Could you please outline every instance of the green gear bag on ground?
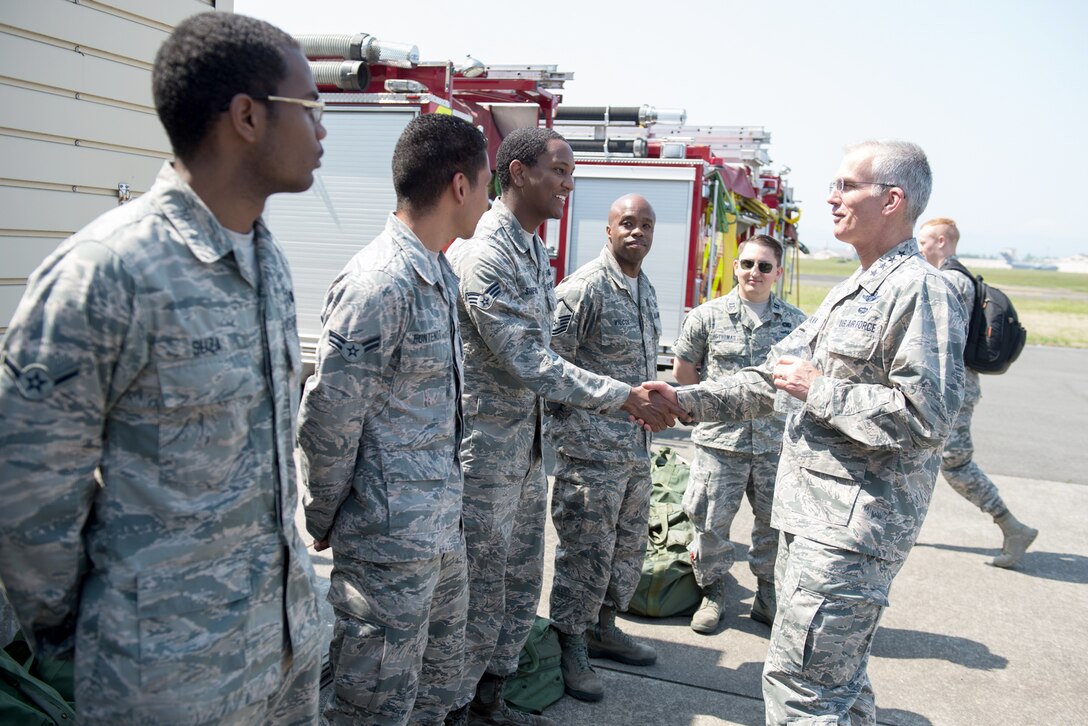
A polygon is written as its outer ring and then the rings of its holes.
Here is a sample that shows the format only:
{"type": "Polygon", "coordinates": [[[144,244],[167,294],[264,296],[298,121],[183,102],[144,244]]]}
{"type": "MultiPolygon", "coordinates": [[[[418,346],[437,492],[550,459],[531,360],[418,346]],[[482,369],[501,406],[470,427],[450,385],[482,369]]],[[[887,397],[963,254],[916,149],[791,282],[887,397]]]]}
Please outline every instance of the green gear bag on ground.
{"type": "Polygon", "coordinates": [[[561,648],[556,631],[552,628],[550,619],[537,616],[519,658],[517,674],[507,677],[503,696],[509,705],[521,711],[538,714],[564,696],[564,683],[560,666],[561,648]]]}
{"type": "Polygon", "coordinates": [[[18,724],[22,726],[44,726],[70,724],[75,723],[73,661],[49,660],[45,661],[33,658],[25,640],[20,636],[0,652],[0,724],[18,724]]]}
{"type": "Polygon", "coordinates": [[[651,458],[653,485],[648,525],[649,537],[640,580],[628,608],[629,613],[651,617],[665,617],[692,614],[699,605],[702,595],[694,577],[688,548],[694,537],[694,527],[682,509],[681,504],[689,476],[689,467],[672,449],[665,447],[656,451],[651,458]]]}

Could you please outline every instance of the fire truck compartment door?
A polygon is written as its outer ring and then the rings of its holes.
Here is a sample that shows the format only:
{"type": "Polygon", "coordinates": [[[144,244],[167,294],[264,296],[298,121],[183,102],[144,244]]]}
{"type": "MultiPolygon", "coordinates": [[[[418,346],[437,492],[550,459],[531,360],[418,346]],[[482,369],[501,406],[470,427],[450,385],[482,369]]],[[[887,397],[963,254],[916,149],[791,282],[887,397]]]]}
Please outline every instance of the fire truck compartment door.
{"type": "Polygon", "coordinates": [[[614,200],[626,194],[636,193],[645,197],[653,207],[657,218],[653,246],[642,268],[656,289],[662,324],[660,344],[670,348],[681,330],[687,293],[695,171],[693,167],[647,167],[580,164],[575,169],[576,186],[571,198],[570,226],[568,230],[568,274],[597,257],[607,240],[606,229],[609,208],[614,200]]]}
{"type": "Polygon", "coordinates": [[[328,287],[352,256],[384,230],[388,214],[395,209],[396,200],[390,172],[394,147],[405,126],[418,114],[418,109],[357,107],[340,108],[328,106],[322,121],[329,133],[323,142],[322,166],[315,172],[313,186],[304,193],[273,195],[263,217],[286,253],[293,279],[299,332],[304,360],[312,365],[321,328],[320,314],[328,287]]]}

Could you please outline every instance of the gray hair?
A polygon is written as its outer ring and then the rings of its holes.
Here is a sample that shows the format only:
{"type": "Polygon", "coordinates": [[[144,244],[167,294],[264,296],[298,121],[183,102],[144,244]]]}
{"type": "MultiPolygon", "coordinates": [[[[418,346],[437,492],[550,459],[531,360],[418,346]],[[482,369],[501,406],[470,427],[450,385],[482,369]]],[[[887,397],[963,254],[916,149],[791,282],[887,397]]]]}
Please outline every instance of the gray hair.
{"type": "Polygon", "coordinates": [[[919,219],[927,206],[932,187],[932,172],[925,153],[918,144],[897,140],[869,140],[845,149],[847,154],[863,149],[868,149],[873,151],[872,166],[873,181],[903,189],[906,198],[907,212],[912,225],[919,219]]]}

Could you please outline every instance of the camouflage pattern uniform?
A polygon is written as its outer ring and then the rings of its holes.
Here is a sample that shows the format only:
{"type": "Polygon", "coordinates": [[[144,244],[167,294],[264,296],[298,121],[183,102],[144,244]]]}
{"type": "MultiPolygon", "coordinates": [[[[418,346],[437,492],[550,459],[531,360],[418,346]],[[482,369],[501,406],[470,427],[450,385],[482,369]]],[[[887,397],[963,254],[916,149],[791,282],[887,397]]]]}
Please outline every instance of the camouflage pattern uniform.
{"type": "Polygon", "coordinates": [[[458,706],[469,701],[484,670],[503,677],[515,672],[519,655],[535,617],[542,582],[546,480],[541,464],[541,397],[607,413],[619,409],[630,394],[630,386],[577,368],[550,349],[552,320],[556,305],[547,251],[539,237],[525,230],[499,199],[479,222],[473,239],[455,241],[448,254],[460,281],[458,311],[465,351],[465,434],[460,452],[464,475],[464,519],[469,565],[470,598],[462,694],[458,706]]]}
{"type": "Polygon", "coordinates": [[[771,524],[783,533],[776,573],[778,606],[763,678],[768,725],[804,719],[809,723],[875,723],[875,707],[866,671],[869,648],[893,578],[912,547],[928,507],[937,472],[940,450],[962,401],[964,376],[965,310],[951,290],[922,259],[914,239],[908,239],[834,288],[811,318],[777,346],[763,365],[745,369],[727,380],[677,389],[680,404],[698,420],[745,419],[767,414],[774,405],[773,365],[780,353],[803,347],[822,375],[813,381],[806,401],[788,414],[771,524]]]}
{"type": "Polygon", "coordinates": [[[146,195],[100,217],[59,247],[34,273],[4,341],[0,396],[0,575],[27,637],[44,656],[75,652],[77,714],[81,723],[313,723],[317,717],[320,637],[312,567],[293,521],[297,503],[293,429],[301,366],[291,282],[286,260],[262,222],[256,224],[255,247],[260,279],[238,265],[229,236],[204,204],[167,163],[146,195]]]}
{"type": "MultiPolygon", "coordinates": [[[[723,581],[735,558],[735,547],[729,538],[731,526],[746,493],[755,516],[748,562],[757,579],[773,584],[779,534],[770,524],[775,481],[785,419],[782,412],[746,421],[700,423],[691,434],[696,447],[683,506],[697,530],[690,548],[696,579],[703,590],[723,581]]],[[[746,367],[762,364],[775,343],[793,332],[805,317],[803,312],[772,294],[762,318],[757,320],[734,288],[729,294],[696,307],[686,316],[680,337],[674,343],[674,355],[700,368],[701,380],[719,381],[746,367]]]]}
{"type": "MultiPolygon", "coordinates": [[[[971,434],[971,423],[974,409],[981,397],[979,373],[967,367],[966,374],[964,400],[943,450],[940,469],[945,478],[954,490],[984,512],[995,518],[1008,511],[995,484],[973,460],[974,449],[971,434]]],[[[975,291],[973,281],[963,273],[950,269],[941,269],[942,275],[952,285],[969,314],[974,304],[975,291]]]]}
{"type": "MultiPolygon", "coordinates": [[[[639,582],[648,532],[649,495],[652,487],[649,453],[651,434],[631,424],[626,414],[599,414],[561,404],[548,404],[545,431],[558,454],[552,496],[552,520],[559,536],[550,601],[550,617],[559,631],[578,635],[596,620],[602,604],[624,612],[639,582]]],[[[617,260],[606,245],[599,257],[563,280],[556,289],[557,305],[552,332],[552,349],[579,367],[635,385],[656,378],[656,359],[661,326],[655,290],[644,273],[638,273],[638,301],[633,299],[617,260]]]]}
{"type": "Polygon", "coordinates": [[[332,284],[326,299],[315,374],[307,381],[299,423],[307,528],[317,540],[329,538],[334,555],[328,599],[338,613],[329,658],[335,685],[323,715],[332,723],[399,724],[441,724],[458,691],[462,666],[467,596],[467,571],[460,523],[462,483],[458,454],[461,431],[462,354],[455,309],[457,281],[444,255],[432,255],[402,221],[390,214],[384,233],[356,254],[332,284]]]}

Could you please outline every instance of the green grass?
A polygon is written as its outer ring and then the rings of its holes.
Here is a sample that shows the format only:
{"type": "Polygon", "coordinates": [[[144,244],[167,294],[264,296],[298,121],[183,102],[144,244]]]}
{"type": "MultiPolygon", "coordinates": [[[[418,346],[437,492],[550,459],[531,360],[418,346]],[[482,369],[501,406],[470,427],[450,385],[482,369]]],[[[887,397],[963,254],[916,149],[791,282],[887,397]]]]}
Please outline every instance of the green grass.
{"type": "MultiPolygon", "coordinates": [[[[1028,342],[1032,344],[1082,348],[1088,348],[1088,275],[1053,271],[980,268],[977,272],[988,282],[1004,290],[1012,299],[1028,333],[1028,342]]],[[[857,267],[857,261],[817,260],[801,260],[800,274],[846,279],[857,267]]],[[[810,315],[834,285],[830,280],[801,282],[799,294],[788,295],[788,300],[810,315]]]]}

